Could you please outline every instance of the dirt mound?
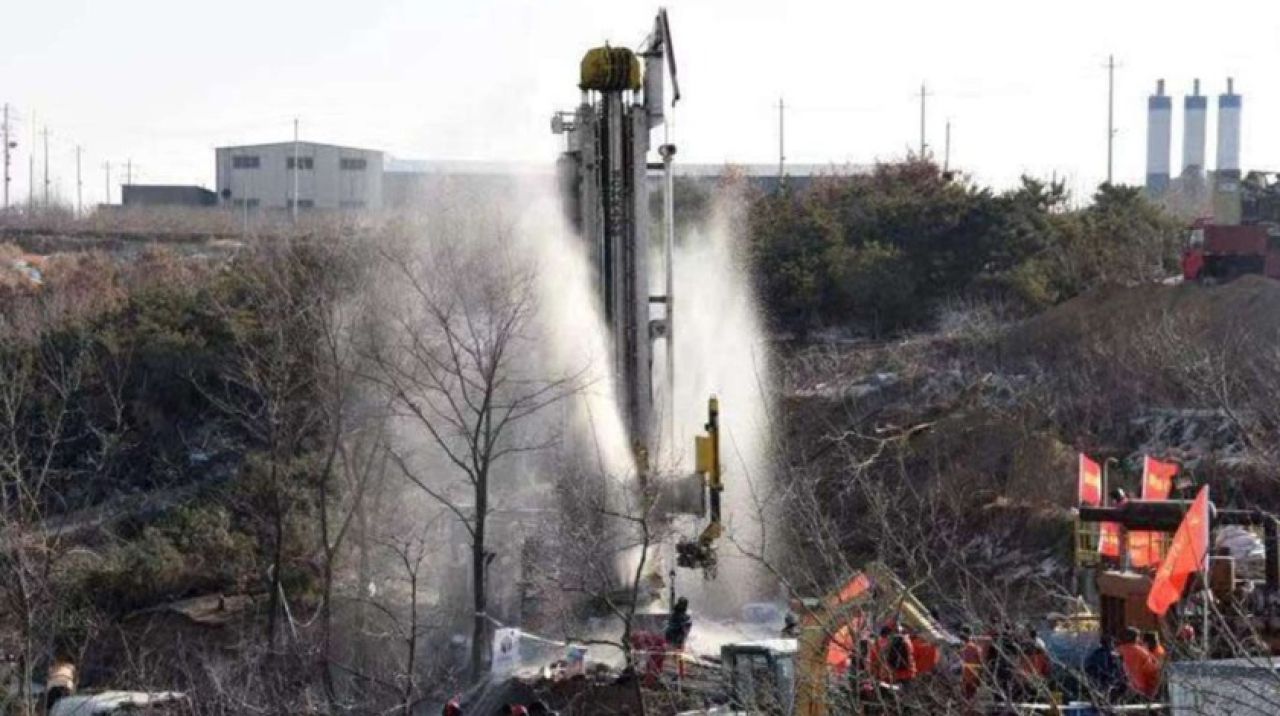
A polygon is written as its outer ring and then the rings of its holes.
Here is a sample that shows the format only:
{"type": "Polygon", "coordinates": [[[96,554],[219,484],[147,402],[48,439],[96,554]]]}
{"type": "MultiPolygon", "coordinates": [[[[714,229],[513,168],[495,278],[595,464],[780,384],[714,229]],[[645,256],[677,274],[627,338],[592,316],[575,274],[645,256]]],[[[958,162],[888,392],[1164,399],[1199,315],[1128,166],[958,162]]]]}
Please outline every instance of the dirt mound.
{"type": "Polygon", "coordinates": [[[1242,338],[1275,342],[1280,336],[1280,282],[1251,274],[1224,285],[1210,286],[1188,283],[1173,285],[1156,284],[1102,289],[1073,299],[1028,320],[1010,332],[1003,345],[1008,355],[1047,358],[1067,352],[1072,353],[1099,343],[1129,345],[1139,333],[1169,328],[1168,333],[1185,339],[1234,342],[1242,338]]]}

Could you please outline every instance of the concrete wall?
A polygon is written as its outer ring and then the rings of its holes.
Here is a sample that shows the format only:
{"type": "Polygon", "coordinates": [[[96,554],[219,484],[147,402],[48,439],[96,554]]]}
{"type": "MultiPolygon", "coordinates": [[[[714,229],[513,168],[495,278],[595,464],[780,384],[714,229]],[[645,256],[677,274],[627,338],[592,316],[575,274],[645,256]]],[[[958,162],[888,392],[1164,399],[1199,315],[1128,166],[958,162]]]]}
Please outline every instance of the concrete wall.
{"type": "Polygon", "coordinates": [[[149,207],[201,207],[216,206],[218,202],[217,194],[203,187],[182,185],[131,185],[127,184],[122,186],[122,204],[126,207],[142,206],[149,207]]]}
{"type": "MultiPolygon", "coordinates": [[[[378,210],[382,208],[383,154],[377,151],[305,142],[300,142],[297,147],[300,169],[297,176],[299,207],[304,208],[361,210],[378,210]]],[[[293,190],[294,170],[289,167],[295,151],[293,142],[221,148],[216,150],[217,191],[223,204],[239,208],[247,201],[251,209],[289,209],[293,190]]]]}

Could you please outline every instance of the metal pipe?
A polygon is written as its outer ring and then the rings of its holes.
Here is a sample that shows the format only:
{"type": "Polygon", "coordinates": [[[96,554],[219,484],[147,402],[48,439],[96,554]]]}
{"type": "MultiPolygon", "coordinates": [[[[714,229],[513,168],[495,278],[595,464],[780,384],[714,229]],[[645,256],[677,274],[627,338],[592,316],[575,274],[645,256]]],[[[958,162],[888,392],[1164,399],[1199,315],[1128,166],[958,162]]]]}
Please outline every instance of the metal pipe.
{"type": "Polygon", "coordinates": [[[664,171],[664,247],[666,352],[666,387],[667,401],[665,406],[668,449],[675,451],[675,389],[674,298],[674,189],[673,160],[676,150],[675,146],[669,142],[669,123],[664,123],[664,143],[660,149],[664,171]]]}
{"type": "Polygon", "coordinates": [[[1274,594],[1280,591],[1280,522],[1273,518],[1267,520],[1264,524],[1264,550],[1266,587],[1268,594],[1274,594]]]}

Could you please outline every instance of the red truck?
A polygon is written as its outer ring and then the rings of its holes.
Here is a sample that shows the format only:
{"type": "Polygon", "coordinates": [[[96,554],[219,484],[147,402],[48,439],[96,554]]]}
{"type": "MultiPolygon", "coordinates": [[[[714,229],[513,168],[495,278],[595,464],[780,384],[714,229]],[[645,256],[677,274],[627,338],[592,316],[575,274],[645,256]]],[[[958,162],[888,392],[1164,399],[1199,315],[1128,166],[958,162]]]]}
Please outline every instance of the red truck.
{"type": "Polygon", "coordinates": [[[1183,276],[1185,280],[1227,281],[1246,274],[1261,274],[1274,279],[1280,279],[1280,229],[1266,224],[1227,225],[1211,223],[1211,219],[1198,219],[1192,225],[1187,246],[1182,257],[1183,276]]]}

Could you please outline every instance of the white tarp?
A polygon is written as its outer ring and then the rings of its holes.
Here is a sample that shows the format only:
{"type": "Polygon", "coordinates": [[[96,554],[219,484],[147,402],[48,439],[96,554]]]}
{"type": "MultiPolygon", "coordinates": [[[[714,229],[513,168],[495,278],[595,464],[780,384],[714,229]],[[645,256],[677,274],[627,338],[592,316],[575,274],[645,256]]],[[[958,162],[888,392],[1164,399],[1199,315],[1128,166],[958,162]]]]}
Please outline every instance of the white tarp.
{"type": "Polygon", "coordinates": [[[51,711],[51,716],[99,716],[133,711],[143,707],[180,703],[185,700],[184,694],[177,692],[132,692],[112,691],[93,694],[67,696],[57,701],[51,711]]]}
{"type": "Polygon", "coordinates": [[[508,676],[514,673],[519,665],[519,652],[520,630],[512,628],[499,628],[494,631],[491,672],[495,675],[502,676],[508,676]]]}

